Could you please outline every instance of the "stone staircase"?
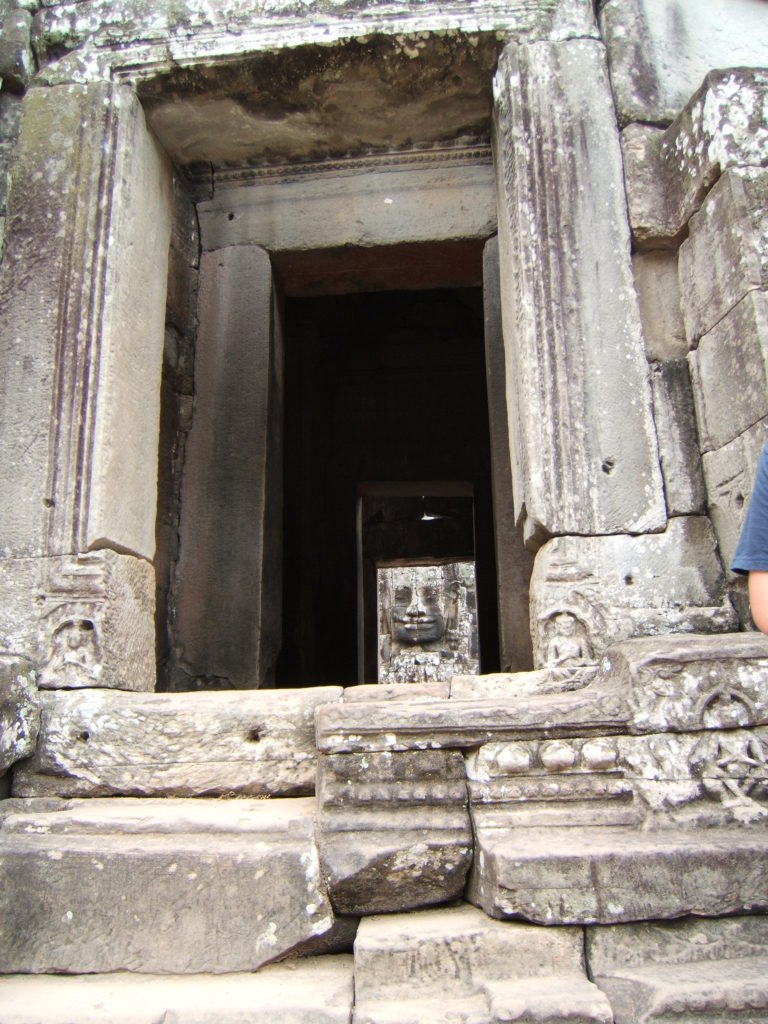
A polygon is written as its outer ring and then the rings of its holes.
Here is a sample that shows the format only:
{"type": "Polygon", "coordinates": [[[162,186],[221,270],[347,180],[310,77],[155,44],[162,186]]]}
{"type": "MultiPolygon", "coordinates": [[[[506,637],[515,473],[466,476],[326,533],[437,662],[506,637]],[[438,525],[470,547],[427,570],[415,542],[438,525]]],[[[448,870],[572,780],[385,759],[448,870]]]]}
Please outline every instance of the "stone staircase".
{"type": "Polygon", "coordinates": [[[597,669],[455,679],[451,685],[227,693],[143,694],[98,690],[25,692],[17,705],[26,756],[11,768],[11,793],[0,808],[0,1024],[287,1022],[378,1024],[490,1024],[496,1022],[768,1021],[768,738],[768,641],[748,635],[637,639],[611,648],[597,669]]]}

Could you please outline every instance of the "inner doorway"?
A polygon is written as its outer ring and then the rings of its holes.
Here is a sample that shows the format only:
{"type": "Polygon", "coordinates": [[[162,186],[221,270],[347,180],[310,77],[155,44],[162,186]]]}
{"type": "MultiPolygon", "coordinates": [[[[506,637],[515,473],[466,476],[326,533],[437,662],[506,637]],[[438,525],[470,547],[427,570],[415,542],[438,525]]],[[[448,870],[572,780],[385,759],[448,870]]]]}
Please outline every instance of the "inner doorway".
{"type": "Polygon", "coordinates": [[[283,646],[275,674],[278,687],[376,682],[375,670],[361,636],[358,549],[361,485],[371,481],[398,481],[401,487],[419,490],[424,481],[438,482],[446,497],[471,494],[481,671],[498,670],[498,637],[490,449],[484,349],[483,299],[481,288],[383,291],[286,299],[284,317],[285,405],[283,646]]]}

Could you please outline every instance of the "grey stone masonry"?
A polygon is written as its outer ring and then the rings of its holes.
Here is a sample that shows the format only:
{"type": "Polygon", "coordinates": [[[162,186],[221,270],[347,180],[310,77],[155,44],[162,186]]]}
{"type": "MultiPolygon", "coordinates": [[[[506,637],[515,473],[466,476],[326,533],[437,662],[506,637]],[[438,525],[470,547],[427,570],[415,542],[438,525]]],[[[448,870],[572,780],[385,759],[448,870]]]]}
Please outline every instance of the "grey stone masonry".
{"type": "Polygon", "coordinates": [[[22,658],[0,655],[0,777],[15,761],[30,757],[35,751],[40,721],[40,708],[34,670],[29,662],[22,658]]]}
{"type": "Polygon", "coordinates": [[[699,452],[699,444],[689,370],[684,358],[651,365],[651,378],[655,419],[668,515],[673,516],[705,513],[706,493],[699,452]]]}
{"type": "Polygon", "coordinates": [[[768,289],[768,168],[730,168],[712,188],[701,208],[689,221],[689,236],[680,249],[680,289],[688,339],[692,347],[718,323],[750,290],[768,289]]]}
{"type": "Polygon", "coordinates": [[[263,693],[207,692],[176,694],[132,694],[103,690],[58,691],[41,694],[42,729],[34,756],[18,767],[12,781],[15,796],[212,796],[216,795],[297,796],[314,793],[315,777],[314,715],[316,705],[340,699],[342,689],[336,686],[297,690],[269,690],[263,693]]]}
{"type": "Polygon", "coordinates": [[[768,110],[765,99],[768,88],[768,70],[738,68],[707,73],[701,86],[666,130],[639,124],[629,125],[622,134],[628,206],[633,237],[637,245],[650,247],[673,246],[681,239],[687,224],[718,177],[732,167],[760,167],[768,165],[768,110]]]}
{"type": "Polygon", "coordinates": [[[548,535],[635,532],[663,529],[666,519],[641,326],[631,268],[620,148],[602,47],[584,39],[557,44],[509,45],[501,56],[495,82],[495,140],[499,217],[499,243],[515,512],[529,538],[540,541],[548,535]]]}

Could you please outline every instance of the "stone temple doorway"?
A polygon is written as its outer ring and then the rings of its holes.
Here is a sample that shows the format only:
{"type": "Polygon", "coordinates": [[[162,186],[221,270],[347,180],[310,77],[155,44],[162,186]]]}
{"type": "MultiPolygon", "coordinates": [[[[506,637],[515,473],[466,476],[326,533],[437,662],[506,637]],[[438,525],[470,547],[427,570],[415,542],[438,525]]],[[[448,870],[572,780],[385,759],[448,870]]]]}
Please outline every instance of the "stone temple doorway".
{"type": "Polygon", "coordinates": [[[286,299],[284,316],[285,400],[284,464],[283,643],[275,678],[279,686],[376,681],[375,601],[377,560],[443,560],[451,556],[476,560],[482,670],[498,669],[498,639],[491,470],[484,340],[483,294],[478,287],[365,292],[286,299]],[[421,519],[427,496],[434,518],[421,519]]]}

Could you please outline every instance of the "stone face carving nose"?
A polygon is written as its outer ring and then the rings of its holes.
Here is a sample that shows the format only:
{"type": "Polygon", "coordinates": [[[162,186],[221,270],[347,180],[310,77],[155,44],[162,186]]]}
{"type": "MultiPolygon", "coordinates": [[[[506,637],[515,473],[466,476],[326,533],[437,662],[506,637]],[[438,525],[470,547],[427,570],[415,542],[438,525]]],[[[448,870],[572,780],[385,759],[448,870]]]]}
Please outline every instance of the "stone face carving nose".
{"type": "Polygon", "coordinates": [[[425,614],[426,610],[421,600],[421,596],[418,587],[413,587],[411,600],[407,609],[406,614],[409,617],[415,618],[425,614]]]}

